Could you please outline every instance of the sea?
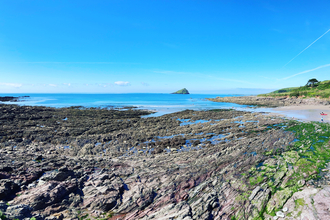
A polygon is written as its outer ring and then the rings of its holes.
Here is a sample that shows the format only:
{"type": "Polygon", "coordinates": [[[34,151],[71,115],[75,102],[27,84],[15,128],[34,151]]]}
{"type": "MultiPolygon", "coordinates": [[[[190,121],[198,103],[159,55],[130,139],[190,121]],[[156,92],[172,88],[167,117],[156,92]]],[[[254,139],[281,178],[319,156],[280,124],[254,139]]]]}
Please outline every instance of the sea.
{"type": "Polygon", "coordinates": [[[35,94],[26,94],[28,93],[20,94],[0,94],[0,96],[15,96],[13,97],[21,96],[22,98],[20,102],[3,102],[7,104],[13,104],[35,106],[41,106],[54,107],[58,108],[63,107],[79,106],[88,107],[112,108],[135,107],[139,109],[144,109],[156,112],[148,117],[155,117],[170,113],[186,110],[186,109],[193,110],[227,109],[232,108],[243,110],[250,106],[248,106],[231,103],[227,103],[213,102],[206,99],[209,98],[235,96],[243,96],[238,94],[176,94],[154,93],[137,93],[115,94],[35,94]],[[30,96],[28,97],[23,97],[24,96],[30,96]]]}

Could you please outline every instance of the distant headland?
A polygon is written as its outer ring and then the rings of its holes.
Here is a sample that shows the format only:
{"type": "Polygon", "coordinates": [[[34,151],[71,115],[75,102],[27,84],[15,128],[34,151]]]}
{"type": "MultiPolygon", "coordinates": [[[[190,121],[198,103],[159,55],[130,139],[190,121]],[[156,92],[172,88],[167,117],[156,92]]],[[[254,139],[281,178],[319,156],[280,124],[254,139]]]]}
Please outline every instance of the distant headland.
{"type": "Polygon", "coordinates": [[[186,88],[184,88],[182,89],[177,91],[173,93],[170,94],[190,94],[186,88]]]}

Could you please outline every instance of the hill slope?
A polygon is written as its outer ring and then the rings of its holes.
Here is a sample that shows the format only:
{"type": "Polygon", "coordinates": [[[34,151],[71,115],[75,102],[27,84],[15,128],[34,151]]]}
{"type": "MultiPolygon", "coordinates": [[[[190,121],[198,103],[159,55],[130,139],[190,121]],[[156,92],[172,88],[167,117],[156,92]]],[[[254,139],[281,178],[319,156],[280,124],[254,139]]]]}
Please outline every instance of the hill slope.
{"type": "Polygon", "coordinates": [[[327,81],[321,81],[317,83],[312,86],[307,86],[307,85],[299,87],[292,87],[280,89],[272,92],[270,93],[257,95],[260,96],[264,96],[269,97],[267,96],[274,97],[279,97],[283,96],[308,98],[313,97],[317,97],[325,99],[330,99],[330,80],[325,80],[327,81]]]}

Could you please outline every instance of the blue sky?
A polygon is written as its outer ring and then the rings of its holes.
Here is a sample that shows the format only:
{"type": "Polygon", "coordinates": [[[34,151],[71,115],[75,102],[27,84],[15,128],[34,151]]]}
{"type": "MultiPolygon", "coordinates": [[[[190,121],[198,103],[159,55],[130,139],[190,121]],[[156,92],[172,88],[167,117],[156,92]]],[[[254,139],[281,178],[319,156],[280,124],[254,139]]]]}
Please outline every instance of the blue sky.
{"type": "Polygon", "coordinates": [[[179,0],[85,1],[66,1],[52,0],[42,1],[0,0],[0,93],[103,93],[158,92],[162,93],[172,92],[185,87],[192,93],[213,93],[262,91],[304,85],[310,77],[322,80],[330,79],[330,32],[326,33],[330,28],[330,1],[280,0],[253,0],[183,1],[179,0]]]}

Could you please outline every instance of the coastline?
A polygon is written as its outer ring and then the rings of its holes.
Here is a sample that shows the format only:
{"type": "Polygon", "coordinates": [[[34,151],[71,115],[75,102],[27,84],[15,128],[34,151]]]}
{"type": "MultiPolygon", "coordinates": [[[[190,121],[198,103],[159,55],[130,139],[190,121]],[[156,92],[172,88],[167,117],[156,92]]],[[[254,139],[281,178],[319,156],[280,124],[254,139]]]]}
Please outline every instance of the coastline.
{"type": "Polygon", "coordinates": [[[308,122],[312,121],[316,121],[321,122],[321,118],[323,118],[323,122],[330,123],[330,106],[326,105],[301,105],[299,106],[286,106],[274,108],[270,109],[274,112],[269,113],[271,114],[269,115],[280,115],[288,117],[288,118],[292,117],[295,119],[297,119],[308,122]],[[321,112],[323,112],[328,115],[320,115],[321,112]]]}
{"type": "Polygon", "coordinates": [[[282,97],[272,97],[250,96],[238,96],[236,97],[224,97],[208,98],[208,100],[215,102],[226,102],[239,104],[246,105],[251,105],[259,107],[275,107],[287,106],[314,105],[330,105],[330,101],[325,99],[311,98],[304,98],[282,97]]]}
{"type": "Polygon", "coordinates": [[[256,106],[252,108],[259,110],[257,111],[263,110],[267,112],[271,115],[275,115],[287,117],[289,119],[294,119],[303,121],[307,122],[314,121],[321,122],[322,117],[324,122],[330,123],[330,101],[326,100],[312,98],[308,98],[304,99],[299,98],[277,97],[278,98],[268,97],[248,96],[242,97],[223,97],[211,98],[207,100],[218,102],[228,102],[232,103],[249,105],[256,106]],[[320,115],[321,112],[323,112],[328,115],[320,115]]]}

